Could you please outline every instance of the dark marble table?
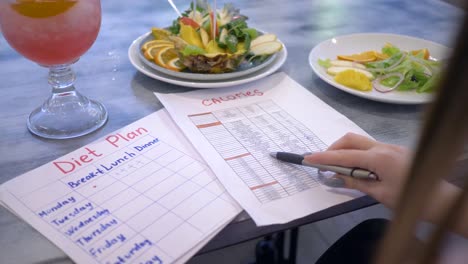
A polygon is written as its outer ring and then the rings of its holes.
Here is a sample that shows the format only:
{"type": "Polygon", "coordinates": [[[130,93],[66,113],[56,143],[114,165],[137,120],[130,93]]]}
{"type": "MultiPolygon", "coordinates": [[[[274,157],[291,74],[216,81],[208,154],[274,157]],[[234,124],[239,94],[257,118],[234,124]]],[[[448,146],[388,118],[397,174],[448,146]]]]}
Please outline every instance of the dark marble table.
{"type": "MultiPolygon", "coordinates": [[[[8,46],[4,38],[0,39],[0,184],[50,161],[162,108],[161,103],[153,96],[152,91],[181,92],[189,89],[161,82],[147,77],[134,69],[127,56],[127,50],[131,42],[154,26],[164,27],[170,24],[175,14],[165,0],[141,0],[137,1],[113,0],[102,1],[103,11],[102,27],[97,41],[75,66],[77,77],[77,88],[86,95],[104,103],[109,111],[109,121],[101,130],[81,138],[66,140],[47,140],[30,135],[26,127],[26,119],[31,110],[41,104],[50,92],[46,82],[47,70],[23,58],[8,46]]],[[[276,33],[288,48],[289,56],[281,69],[322,100],[353,121],[378,140],[409,146],[415,143],[424,106],[410,106],[379,103],[359,98],[336,89],[319,79],[312,71],[307,62],[308,53],[317,43],[338,35],[363,32],[379,32],[409,35],[426,39],[450,46],[463,14],[462,10],[441,1],[358,0],[352,1],[339,0],[329,1],[299,0],[295,1],[273,0],[238,0],[232,2],[250,17],[249,24],[265,31],[276,33]]],[[[36,231],[3,208],[0,208],[0,263],[32,263],[67,262],[66,255],[36,231]]],[[[296,221],[287,225],[258,228],[250,220],[238,221],[230,225],[205,247],[205,251],[241,242],[271,232],[316,221],[373,204],[373,199],[362,198],[296,221]]],[[[182,9],[186,9],[191,1],[174,1],[182,9]]]]}

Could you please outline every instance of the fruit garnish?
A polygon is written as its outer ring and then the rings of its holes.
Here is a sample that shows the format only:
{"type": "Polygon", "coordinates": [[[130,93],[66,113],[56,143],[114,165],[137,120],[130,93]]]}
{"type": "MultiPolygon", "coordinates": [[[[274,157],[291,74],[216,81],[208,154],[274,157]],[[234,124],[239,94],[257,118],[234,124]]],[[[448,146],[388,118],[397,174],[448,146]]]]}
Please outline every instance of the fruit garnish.
{"type": "Polygon", "coordinates": [[[45,18],[55,16],[65,12],[74,6],[78,2],[75,0],[61,0],[53,1],[31,0],[17,0],[16,2],[11,4],[11,8],[13,9],[21,15],[33,18],[45,18]]]}
{"type": "Polygon", "coordinates": [[[189,44],[202,48],[204,48],[204,47],[200,34],[191,26],[189,26],[181,24],[180,33],[180,37],[189,44]]]}
{"type": "Polygon", "coordinates": [[[154,57],[154,59],[155,63],[162,67],[166,67],[166,64],[170,61],[178,57],[177,53],[174,47],[168,46],[169,47],[164,47],[158,50],[158,51],[154,57]]]}
{"type": "Polygon", "coordinates": [[[191,72],[200,73],[221,73],[234,71],[240,63],[247,60],[254,65],[262,62],[272,54],[281,50],[283,46],[274,34],[266,34],[262,36],[253,28],[249,28],[246,22],[247,17],[242,15],[230,4],[225,5],[221,11],[210,7],[207,1],[203,1],[194,9],[190,9],[182,13],[167,30],[159,28],[151,28],[154,39],[143,44],[142,49],[146,58],[160,66],[169,69],[179,71],[185,67],[191,72]]]}
{"type": "Polygon", "coordinates": [[[180,21],[183,25],[189,26],[195,29],[197,29],[201,26],[199,24],[192,19],[188,17],[182,17],[181,16],[180,21]]]}
{"type": "Polygon", "coordinates": [[[362,74],[368,78],[368,79],[372,79],[374,78],[371,72],[368,71],[364,69],[360,69],[355,67],[339,66],[332,66],[328,68],[327,69],[327,73],[333,76],[337,75],[345,71],[352,70],[353,70],[362,74]]]}
{"type": "Polygon", "coordinates": [[[154,62],[155,58],[160,50],[169,47],[174,47],[170,45],[165,44],[163,45],[156,45],[152,46],[145,51],[144,53],[144,57],[147,59],[154,62]]]}
{"type": "Polygon", "coordinates": [[[168,38],[171,34],[171,32],[167,31],[167,30],[154,27],[152,29],[152,34],[155,40],[168,40],[168,38]]]}
{"type": "Polygon", "coordinates": [[[144,52],[150,48],[150,47],[157,46],[174,46],[173,42],[168,40],[151,40],[153,41],[149,41],[143,44],[141,48],[143,52],[144,52]]]}
{"type": "Polygon", "coordinates": [[[202,42],[204,47],[206,48],[208,45],[210,41],[210,39],[209,35],[205,29],[201,28],[200,27],[199,31],[202,42]]]}
{"type": "Polygon", "coordinates": [[[337,58],[343,60],[358,62],[370,62],[375,61],[377,57],[376,56],[374,52],[375,51],[367,51],[362,53],[349,55],[338,55],[337,58]]]}
{"type": "Polygon", "coordinates": [[[257,45],[265,42],[269,42],[276,41],[277,38],[276,35],[272,34],[266,34],[259,36],[251,41],[251,47],[253,47],[257,45]]]}
{"type": "Polygon", "coordinates": [[[376,58],[376,60],[384,60],[389,58],[390,56],[386,54],[375,51],[374,50],[374,54],[376,58]]]}
{"type": "Polygon", "coordinates": [[[348,87],[358,90],[363,91],[368,91],[372,90],[372,85],[368,77],[364,74],[353,69],[348,69],[337,74],[334,78],[336,82],[348,87]]]}
{"type": "Polygon", "coordinates": [[[423,49],[410,51],[411,54],[417,56],[421,54],[424,59],[428,60],[430,58],[430,54],[428,49],[426,48],[423,49]]]}
{"type": "Polygon", "coordinates": [[[207,51],[205,52],[211,54],[216,53],[226,53],[226,51],[218,46],[215,40],[210,40],[205,49],[207,51]]]}
{"type": "Polygon", "coordinates": [[[282,44],[278,42],[274,41],[270,41],[268,42],[264,42],[251,47],[251,53],[255,55],[270,55],[279,51],[282,49],[282,44]]]}
{"type": "Polygon", "coordinates": [[[340,60],[330,60],[329,62],[330,66],[343,67],[349,67],[361,69],[366,69],[365,65],[360,63],[348,61],[340,60]]]}
{"type": "Polygon", "coordinates": [[[186,67],[181,63],[179,58],[175,58],[166,63],[166,68],[175,71],[180,71],[184,69],[186,67]]]}

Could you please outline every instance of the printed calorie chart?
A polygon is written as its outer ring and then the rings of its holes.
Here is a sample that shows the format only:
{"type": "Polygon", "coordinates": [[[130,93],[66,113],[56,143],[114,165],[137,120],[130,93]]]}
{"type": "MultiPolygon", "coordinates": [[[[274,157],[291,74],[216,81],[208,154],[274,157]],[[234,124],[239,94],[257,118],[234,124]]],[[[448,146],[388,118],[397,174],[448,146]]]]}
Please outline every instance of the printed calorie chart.
{"type": "Polygon", "coordinates": [[[319,173],[316,169],[282,162],[270,156],[270,152],[285,151],[301,154],[326,150],[328,146],[345,134],[351,132],[366,135],[364,131],[345,117],[323,102],[283,73],[278,73],[261,80],[244,85],[220,89],[201,89],[184,93],[168,94],[155,93],[158,99],[162,102],[172,118],[204,159],[230,194],[249,214],[258,225],[264,225],[285,223],[363,195],[359,192],[327,187],[326,183],[330,174],[319,173]]]}
{"type": "Polygon", "coordinates": [[[254,194],[261,203],[267,203],[277,199],[289,196],[308,189],[318,187],[317,170],[307,167],[298,168],[289,164],[278,166],[278,161],[272,159],[269,153],[275,151],[297,152],[302,153],[324,151],[327,147],[315,134],[270,100],[250,105],[204,113],[189,115],[190,119],[226,162],[254,194]]]}
{"type": "Polygon", "coordinates": [[[209,168],[200,158],[169,118],[166,112],[162,110],[80,149],[10,181],[1,186],[0,196],[2,204],[29,223],[63,250],[77,263],[182,263],[186,261],[212,237],[235,217],[241,210],[237,204],[225,191],[209,168]]]}

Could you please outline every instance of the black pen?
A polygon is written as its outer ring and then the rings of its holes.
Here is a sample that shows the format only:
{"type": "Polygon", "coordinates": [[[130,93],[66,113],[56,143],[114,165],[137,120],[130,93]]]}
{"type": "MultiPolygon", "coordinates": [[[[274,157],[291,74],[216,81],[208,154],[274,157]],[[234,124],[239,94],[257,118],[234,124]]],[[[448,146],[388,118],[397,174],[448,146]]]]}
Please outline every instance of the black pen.
{"type": "Polygon", "coordinates": [[[329,171],[344,175],[350,176],[355,178],[364,179],[379,180],[378,175],[373,172],[364,169],[358,168],[352,168],[340,166],[332,165],[313,164],[308,162],[304,160],[304,155],[297,154],[285,152],[271,152],[270,155],[275,158],[282,161],[300,165],[312,167],[316,168],[323,171],[329,171]]]}

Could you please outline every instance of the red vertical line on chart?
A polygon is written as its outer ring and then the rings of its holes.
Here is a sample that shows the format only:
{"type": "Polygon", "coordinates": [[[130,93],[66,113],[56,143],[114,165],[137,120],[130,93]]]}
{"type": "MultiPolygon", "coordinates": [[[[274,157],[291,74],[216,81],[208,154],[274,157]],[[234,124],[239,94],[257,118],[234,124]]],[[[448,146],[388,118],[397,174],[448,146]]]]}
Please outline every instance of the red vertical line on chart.
{"type": "Polygon", "coordinates": [[[206,113],[201,113],[188,115],[188,117],[190,117],[199,116],[213,114],[210,112],[204,112],[206,113]]]}
{"type": "Polygon", "coordinates": [[[251,153],[246,153],[244,154],[243,154],[227,158],[224,159],[227,161],[243,157],[251,155],[251,153]]]}
{"type": "Polygon", "coordinates": [[[252,190],[254,190],[269,186],[276,184],[278,184],[278,181],[273,181],[275,182],[266,183],[264,184],[251,187],[249,188],[252,190]]]}
{"type": "Polygon", "coordinates": [[[205,128],[215,126],[222,125],[222,123],[218,121],[216,122],[210,123],[198,125],[195,127],[200,128],[205,128]]]}

